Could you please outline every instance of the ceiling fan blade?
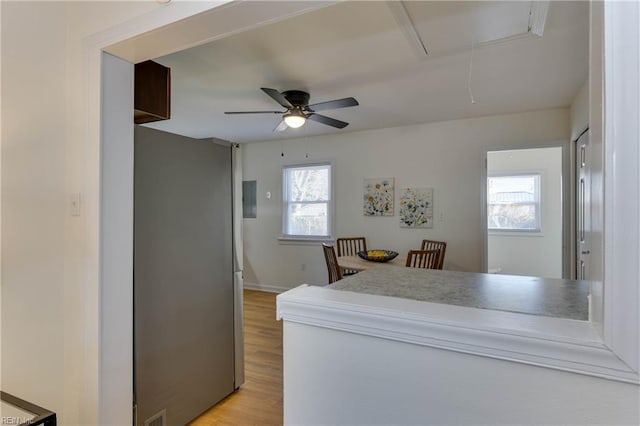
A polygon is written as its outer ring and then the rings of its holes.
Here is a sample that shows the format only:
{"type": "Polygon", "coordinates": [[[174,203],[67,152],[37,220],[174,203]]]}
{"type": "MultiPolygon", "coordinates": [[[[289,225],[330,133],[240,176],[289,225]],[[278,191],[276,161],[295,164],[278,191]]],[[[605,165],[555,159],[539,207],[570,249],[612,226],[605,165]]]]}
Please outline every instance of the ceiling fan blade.
{"type": "Polygon", "coordinates": [[[312,113],[307,116],[308,119],[327,125],[337,128],[341,129],[347,126],[348,123],[319,114],[314,114],[312,113]]]}
{"type": "Polygon", "coordinates": [[[295,107],[278,91],[274,89],[268,88],[261,88],[262,92],[263,91],[282,106],[288,109],[295,107]]]}
{"type": "Polygon", "coordinates": [[[348,97],[350,98],[346,98],[330,101],[313,104],[308,106],[311,110],[316,111],[320,111],[332,109],[342,108],[355,106],[359,105],[358,101],[352,97],[348,97]]]}
{"type": "Polygon", "coordinates": [[[223,112],[226,114],[257,114],[266,113],[281,114],[285,113],[282,111],[234,111],[230,112],[223,112]]]}
{"type": "Polygon", "coordinates": [[[272,131],[277,132],[279,132],[288,129],[288,126],[284,120],[281,120],[277,127],[272,131]]]}

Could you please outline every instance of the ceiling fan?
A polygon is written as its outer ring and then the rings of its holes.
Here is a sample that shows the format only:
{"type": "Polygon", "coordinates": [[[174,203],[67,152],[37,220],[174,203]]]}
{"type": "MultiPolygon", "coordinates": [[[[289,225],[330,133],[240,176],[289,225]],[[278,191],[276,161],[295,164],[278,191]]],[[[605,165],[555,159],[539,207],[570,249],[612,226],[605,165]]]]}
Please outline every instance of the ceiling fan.
{"type": "Polygon", "coordinates": [[[352,97],[323,102],[309,105],[309,93],[298,90],[291,90],[282,92],[269,88],[261,88],[265,93],[287,110],[283,111],[245,111],[225,112],[225,114],[259,114],[263,113],[282,114],[282,121],[273,131],[282,131],[289,127],[294,128],[298,128],[304,125],[307,119],[330,126],[341,129],[347,126],[347,122],[341,121],[333,118],[318,114],[317,111],[349,107],[355,106],[359,105],[358,101],[352,97]]]}

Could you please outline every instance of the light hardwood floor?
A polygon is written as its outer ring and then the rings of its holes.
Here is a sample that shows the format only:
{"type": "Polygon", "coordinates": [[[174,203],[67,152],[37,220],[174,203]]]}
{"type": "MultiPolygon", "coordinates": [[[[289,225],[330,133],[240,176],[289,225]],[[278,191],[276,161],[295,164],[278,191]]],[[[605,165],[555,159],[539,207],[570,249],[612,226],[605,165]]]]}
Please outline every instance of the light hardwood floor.
{"type": "Polygon", "coordinates": [[[276,320],[276,294],[258,291],[244,290],[245,371],[245,383],[235,392],[196,419],[190,424],[195,426],[212,425],[283,425],[283,385],[282,362],[282,322],[276,320]]]}

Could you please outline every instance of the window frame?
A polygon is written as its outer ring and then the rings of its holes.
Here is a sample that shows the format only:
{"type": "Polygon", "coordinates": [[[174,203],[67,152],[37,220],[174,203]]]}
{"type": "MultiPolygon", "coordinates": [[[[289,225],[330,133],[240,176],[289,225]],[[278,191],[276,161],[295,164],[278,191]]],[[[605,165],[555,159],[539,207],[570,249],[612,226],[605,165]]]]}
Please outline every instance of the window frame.
{"type": "MultiPolygon", "coordinates": [[[[542,234],[543,231],[542,226],[543,221],[542,218],[542,200],[541,193],[543,186],[543,173],[539,171],[533,171],[519,172],[521,171],[515,173],[505,172],[492,173],[487,175],[486,183],[487,187],[486,196],[486,205],[487,231],[491,234],[502,233],[509,234],[520,233],[532,235],[533,234],[542,234]],[[489,209],[492,204],[489,201],[489,192],[488,190],[489,180],[493,178],[516,177],[528,177],[530,176],[536,178],[535,187],[535,199],[534,203],[536,210],[536,226],[534,229],[516,228],[491,228],[489,222],[489,209]]],[[[527,205],[532,203],[522,203],[527,205]]]]}
{"type": "Polygon", "coordinates": [[[334,200],[335,196],[334,185],[334,171],[335,167],[333,161],[328,160],[326,161],[300,162],[282,164],[282,212],[281,235],[278,239],[282,242],[325,242],[334,240],[334,200]],[[292,169],[318,167],[325,166],[329,168],[329,182],[328,186],[329,194],[329,199],[326,201],[316,201],[302,202],[306,204],[327,204],[327,235],[320,235],[316,236],[310,235],[306,235],[290,234],[286,232],[289,218],[289,207],[292,202],[287,199],[288,193],[287,171],[292,169]]]}

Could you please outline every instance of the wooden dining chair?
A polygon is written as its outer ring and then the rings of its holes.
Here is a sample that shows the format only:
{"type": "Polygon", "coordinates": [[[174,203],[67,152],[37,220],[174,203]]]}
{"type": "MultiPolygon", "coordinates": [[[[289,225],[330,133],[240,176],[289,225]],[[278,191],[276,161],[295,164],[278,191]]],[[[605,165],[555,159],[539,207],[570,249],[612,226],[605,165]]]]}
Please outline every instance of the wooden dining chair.
{"type": "MultiPolygon", "coordinates": [[[[337,256],[356,256],[359,251],[367,251],[366,237],[345,237],[343,238],[337,238],[336,242],[337,248],[337,256]]],[[[354,270],[344,270],[342,275],[352,275],[358,272],[354,270]]]]}
{"type": "Polygon", "coordinates": [[[430,269],[437,269],[439,259],[439,255],[440,251],[437,249],[432,250],[410,250],[408,253],[405,266],[408,267],[430,269]]]}
{"type": "Polygon", "coordinates": [[[444,259],[446,250],[447,242],[423,239],[421,247],[421,250],[439,250],[439,257],[437,267],[432,269],[443,269],[444,259]]]}
{"type": "Polygon", "coordinates": [[[342,279],[342,273],[337,261],[337,258],[334,247],[335,246],[324,243],[322,245],[327,267],[328,272],[329,284],[342,279]]]}

